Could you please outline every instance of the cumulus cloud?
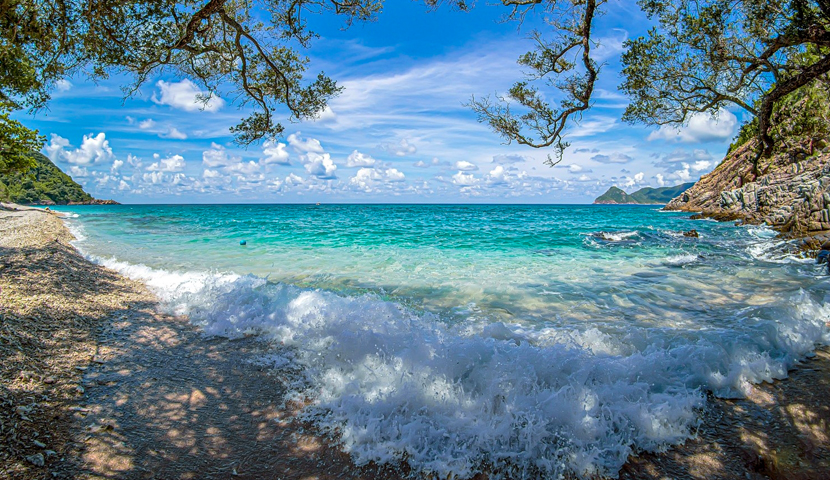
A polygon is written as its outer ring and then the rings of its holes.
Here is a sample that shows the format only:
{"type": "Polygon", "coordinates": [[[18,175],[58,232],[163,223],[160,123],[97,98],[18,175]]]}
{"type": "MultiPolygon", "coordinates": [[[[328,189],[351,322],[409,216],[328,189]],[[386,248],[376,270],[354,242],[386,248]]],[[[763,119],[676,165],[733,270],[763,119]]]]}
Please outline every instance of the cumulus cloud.
{"type": "Polygon", "coordinates": [[[314,153],[309,153],[304,160],[304,167],[309,174],[321,180],[327,180],[336,179],[336,171],[337,167],[331,159],[329,154],[327,153],[321,155],[314,153]]]}
{"type": "Polygon", "coordinates": [[[52,134],[50,144],[45,147],[47,154],[52,161],[84,166],[112,161],[115,157],[112,150],[109,145],[105,133],[102,132],[95,136],[89,135],[84,135],[81,146],[77,149],[69,149],[71,146],[68,140],[55,134],[52,134]]]}
{"type": "Polygon", "coordinates": [[[260,166],[257,162],[251,161],[246,162],[242,162],[234,164],[224,168],[224,171],[229,174],[233,174],[237,180],[249,183],[256,182],[264,180],[264,176],[260,172],[260,166]]]}
{"type": "Polygon", "coordinates": [[[214,179],[219,178],[223,176],[218,170],[212,170],[207,168],[203,171],[202,175],[204,179],[214,179]]]}
{"type": "Polygon", "coordinates": [[[265,165],[271,164],[290,165],[289,154],[286,150],[286,144],[269,140],[269,141],[264,142],[262,151],[264,155],[261,159],[260,162],[265,165]]]}
{"type": "Polygon", "coordinates": [[[364,191],[369,192],[374,191],[384,185],[391,183],[403,182],[406,176],[401,172],[394,168],[385,169],[364,167],[359,169],[356,173],[354,177],[350,178],[349,183],[364,191]]]}
{"type": "Polygon", "coordinates": [[[591,157],[591,160],[595,161],[599,163],[610,164],[623,164],[628,163],[634,160],[631,156],[625,154],[617,153],[610,154],[612,155],[597,154],[591,157]]]}
{"type": "Polygon", "coordinates": [[[149,129],[154,127],[156,122],[152,119],[145,119],[145,120],[138,122],[138,127],[143,130],[149,129]]]}
{"type": "Polygon", "coordinates": [[[113,174],[117,173],[124,164],[124,162],[120,160],[116,159],[117,160],[114,160],[110,170],[113,174]]]}
{"type": "Polygon", "coordinates": [[[326,106],[323,111],[320,112],[314,119],[314,121],[319,122],[325,122],[337,119],[337,116],[333,110],[328,106],[326,106]]]}
{"type": "Polygon", "coordinates": [[[417,148],[413,145],[409,143],[407,139],[402,139],[399,143],[395,144],[386,144],[381,146],[384,150],[396,156],[401,157],[414,154],[417,152],[417,148]]]}
{"type": "Polygon", "coordinates": [[[570,164],[568,165],[557,165],[557,168],[563,168],[567,169],[569,173],[573,174],[584,173],[592,173],[592,170],[577,164],[570,164]]]}
{"type": "Polygon", "coordinates": [[[131,166],[135,168],[141,168],[143,164],[143,163],[140,158],[136,157],[132,154],[128,154],[127,159],[127,163],[131,166]]]}
{"type": "Polygon", "coordinates": [[[644,172],[639,172],[632,177],[624,177],[624,181],[622,185],[627,188],[630,188],[639,185],[643,182],[644,178],[644,172]]]}
{"type": "Polygon", "coordinates": [[[674,151],[668,152],[661,155],[652,155],[656,160],[653,164],[654,166],[664,168],[667,172],[676,170],[680,165],[685,164],[694,165],[697,171],[702,171],[707,169],[714,165],[714,159],[710,153],[706,150],[700,149],[695,149],[691,151],[676,149],[674,151]]]}
{"type": "Polygon", "coordinates": [[[320,142],[316,139],[312,138],[304,139],[300,136],[302,132],[297,132],[288,136],[287,140],[290,146],[296,151],[300,153],[316,153],[321,154],[325,152],[320,142]]]}
{"type": "Polygon", "coordinates": [[[502,165],[499,165],[489,172],[485,178],[485,182],[490,186],[505,185],[508,183],[507,173],[502,165]]]}
{"type": "Polygon", "coordinates": [[[738,120],[736,116],[727,110],[720,110],[716,116],[705,113],[695,113],[689,119],[687,125],[680,127],[676,127],[665,125],[650,133],[647,139],[651,141],[660,139],[669,141],[691,143],[718,141],[728,141],[733,137],[738,126],[738,120]]]}
{"type": "Polygon", "coordinates": [[[69,166],[68,172],[70,176],[74,178],[81,177],[89,177],[89,170],[85,167],[80,167],[76,165],[69,166]]]}
{"type": "Polygon", "coordinates": [[[478,179],[475,178],[473,174],[466,174],[460,170],[458,173],[452,176],[452,183],[456,185],[463,186],[472,186],[478,184],[478,179]]]}
{"type": "Polygon", "coordinates": [[[471,162],[461,160],[455,163],[454,168],[460,171],[465,171],[467,172],[472,171],[476,171],[480,168],[474,164],[470,163],[471,162]]]}
{"type": "Polygon", "coordinates": [[[355,149],[347,158],[347,167],[370,167],[376,164],[376,160],[370,156],[362,153],[355,149]]]}
{"type": "MultiPolygon", "coordinates": [[[[183,170],[185,166],[185,161],[183,157],[179,155],[172,155],[172,156],[162,159],[149,165],[146,170],[153,172],[179,172],[183,170]]],[[[158,154],[153,156],[158,158],[158,154]]]]}
{"type": "Polygon", "coordinates": [[[412,165],[419,168],[427,168],[435,166],[444,165],[449,165],[449,162],[441,162],[437,157],[433,157],[431,161],[427,162],[420,160],[412,165]]]}
{"type": "Polygon", "coordinates": [[[154,93],[152,97],[152,101],[161,105],[167,105],[177,109],[188,111],[197,111],[202,110],[210,112],[216,112],[224,106],[224,100],[216,95],[211,95],[210,92],[202,91],[198,86],[188,79],[184,79],[179,82],[166,82],[160,79],[156,84],[159,90],[158,94],[154,93]]]}
{"type": "Polygon", "coordinates": [[[213,142],[210,149],[203,152],[203,164],[207,167],[213,168],[218,167],[226,167],[240,162],[242,158],[235,156],[229,155],[224,147],[213,142]]]}

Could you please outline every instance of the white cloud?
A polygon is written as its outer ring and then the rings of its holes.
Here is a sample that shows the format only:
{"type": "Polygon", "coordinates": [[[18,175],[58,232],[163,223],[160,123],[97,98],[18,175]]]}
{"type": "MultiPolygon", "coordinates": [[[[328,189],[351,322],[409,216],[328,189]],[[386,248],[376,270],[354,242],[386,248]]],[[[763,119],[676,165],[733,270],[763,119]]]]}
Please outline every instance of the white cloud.
{"type": "Polygon", "coordinates": [[[616,34],[615,36],[611,36],[601,37],[597,39],[599,45],[594,47],[592,50],[592,56],[595,61],[602,62],[619,55],[624,49],[624,43],[628,38],[628,31],[621,29],[612,29],[612,32],[616,34]]]}
{"type": "Polygon", "coordinates": [[[405,180],[405,175],[401,172],[394,168],[383,169],[373,168],[368,168],[364,167],[359,169],[356,173],[354,177],[350,178],[349,183],[364,191],[369,192],[374,191],[381,186],[391,183],[402,182],[405,180]]]}
{"type": "Polygon", "coordinates": [[[652,141],[660,139],[677,142],[693,143],[730,140],[734,135],[738,125],[738,120],[736,116],[727,110],[720,110],[716,117],[705,113],[695,113],[688,119],[688,124],[682,127],[676,127],[665,125],[650,133],[646,140],[652,141]]]}
{"type": "Polygon", "coordinates": [[[417,152],[417,148],[413,145],[409,143],[407,139],[403,139],[397,144],[390,144],[382,145],[382,148],[393,155],[401,157],[413,154],[417,152]]]}
{"type": "Polygon", "coordinates": [[[68,172],[69,176],[74,178],[79,177],[89,177],[89,171],[84,167],[80,167],[75,165],[69,166],[68,172]]]}
{"type": "Polygon", "coordinates": [[[153,93],[152,101],[158,104],[170,106],[174,108],[192,112],[202,110],[210,112],[216,112],[224,106],[224,100],[217,96],[201,90],[198,86],[188,79],[184,79],[179,82],[166,82],[160,79],[156,84],[159,89],[160,97],[153,93]]]}
{"type": "Polygon", "coordinates": [[[462,161],[456,161],[454,168],[460,171],[477,171],[479,168],[475,165],[467,161],[460,160],[462,161]]]}
{"type": "Polygon", "coordinates": [[[463,186],[472,186],[478,184],[478,179],[475,178],[473,174],[464,174],[461,170],[458,173],[452,176],[452,183],[456,185],[463,186]]]}
{"type": "Polygon", "coordinates": [[[290,146],[296,151],[300,153],[316,153],[321,154],[325,152],[320,142],[315,138],[304,139],[300,136],[302,132],[297,132],[288,136],[287,140],[290,146]]]}
{"type": "Polygon", "coordinates": [[[225,172],[236,174],[237,179],[247,181],[257,181],[262,179],[262,175],[259,174],[260,168],[259,164],[253,161],[246,162],[241,162],[225,168],[225,172]]]}
{"type": "Polygon", "coordinates": [[[304,179],[301,177],[293,173],[292,173],[285,177],[284,183],[290,186],[301,185],[305,183],[304,179]]]}
{"type": "Polygon", "coordinates": [[[317,178],[323,180],[336,179],[336,171],[337,167],[333,162],[328,154],[319,155],[315,153],[310,153],[306,156],[304,166],[308,173],[317,178]]]}
{"type": "Polygon", "coordinates": [[[290,165],[289,158],[289,154],[286,150],[286,144],[269,140],[269,141],[264,142],[262,150],[264,155],[259,162],[265,165],[271,164],[290,165]]]}
{"type": "Polygon", "coordinates": [[[164,138],[177,139],[182,140],[187,139],[187,135],[176,128],[172,127],[165,132],[159,134],[159,137],[164,138]]]}
{"type": "Polygon", "coordinates": [[[624,177],[624,181],[623,186],[629,188],[636,186],[642,183],[644,178],[644,172],[639,172],[632,177],[624,177]]]}
{"type": "Polygon", "coordinates": [[[206,179],[210,179],[219,178],[223,176],[218,170],[205,169],[202,176],[206,179]]]}
{"type": "Polygon", "coordinates": [[[69,81],[64,79],[60,79],[55,83],[55,87],[58,92],[65,92],[69,90],[73,87],[73,84],[69,81]]]}
{"type": "Polygon", "coordinates": [[[326,106],[322,112],[320,112],[318,116],[313,120],[316,122],[325,122],[335,120],[337,116],[334,111],[329,107],[331,106],[326,106]]]}
{"type": "Polygon", "coordinates": [[[704,171],[709,169],[712,165],[711,161],[704,160],[700,160],[695,162],[695,163],[691,165],[691,169],[696,172],[704,171]]]}
{"type": "Polygon", "coordinates": [[[578,173],[583,171],[583,167],[579,165],[575,164],[572,164],[567,167],[569,172],[572,173],[578,173]]]}
{"type": "Polygon", "coordinates": [[[596,162],[601,163],[608,164],[613,163],[617,163],[621,164],[628,163],[634,160],[631,156],[625,154],[617,153],[612,153],[611,155],[599,154],[592,156],[590,159],[596,162]]]}
{"type": "Polygon", "coordinates": [[[203,164],[207,167],[213,168],[218,167],[226,167],[240,162],[242,158],[229,155],[224,147],[213,142],[210,149],[203,152],[203,164]]]}
{"type": "Polygon", "coordinates": [[[130,189],[131,188],[129,184],[125,181],[122,179],[121,179],[117,188],[118,188],[119,191],[125,191],[130,189]]]}
{"type": "Polygon", "coordinates": [[[113,161],[115,157],[106,138],[105,133],[102,132],[95,136],[89,135],[84,135],[80,148],[73,150],[66,150],[70,145],[69,140],[52,133],[50,144],[45,147],[45,150],[52,161],[86,166],[93,164],[113,161]]]}
{"type": "Polygon", "coordinates": [[[120,168],[124,165],[124,162],[118,159],[114,160],[110,171],[114,174],[118,172],[120,168]]]}
{"type": "MultiPolygon", "coordinates": [[[[443,163],[436,157],[435,157],[428,163],[421,160],[412,165],[419,168],[429,168],[429,167],[441,165],[443,163]]],[[[445,166],[450,164],[448,162],[444,162],[445,166]]]]}
{"type": "Polygon", "coordinates": [[[370,156],[362,153],[355,149],[347,158],[347,167],[369,167],[373,166],[376,162],[376,160],[370,156]]]}
{"type": "Polygon", "coordinates": [[[154,127],[156,122],[152,119],[147,119],[138,123],[138,127],[143,130],[149,129],[154,127]]]}
{"type": "Polygon", "coordinates": [[[502,165],[497,165],[494,169],[490,171],[486,177],[486,183],[492,186],[499,185],[503,185],[507,184],[507,173],[502,165]]]}
{"type": "Polygon", "coordinates": [[[506,155],[502,154],[493,156],[493,163],[504,165],[509,164],[513,164],[525,162],[530,160],[529,158],[522,155],[518,155],[514,154],[510,155],[506,155]]]}
{"type": "Polygon", "coordinates": [[[166,172],[179,172],[183,170],[185,166],[185,162],[183,157],[179,155],[174,155],[153,163],[147,167],[147,171],[166,172]]]}
{"type": "Polygon", "coordinates": [[[127,159],[127,163],[131,166],[137,169],[140,169],[143,165],[143,163],[140,158],[136,157],[132,154],[128,154],[127,159]]]}

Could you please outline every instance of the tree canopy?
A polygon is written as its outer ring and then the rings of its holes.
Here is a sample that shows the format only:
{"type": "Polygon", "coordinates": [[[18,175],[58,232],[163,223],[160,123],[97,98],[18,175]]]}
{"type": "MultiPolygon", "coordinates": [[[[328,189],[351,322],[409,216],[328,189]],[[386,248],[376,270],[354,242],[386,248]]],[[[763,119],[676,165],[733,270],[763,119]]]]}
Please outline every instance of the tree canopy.
{"type": "MultiPolygon", "coordinates": [[[[830,0],[638,0],[638,4],[657,25],[644,36],[624,43],[622,91],[632,99],[623,116],[624,120],[652,125],[685,124],[695,112],[717,115],[723,108],[738,106],[757,118],[757,134],[760,147],[755,161],[772,150],[773,108],[792,92],[819,81],[825,81],[830,68],[830,0]]],[[[567,144],[563,140],[564,128],[590,107],[594,88],[601,66],[592,52],[595,21],[604,11],[606,0],[501,0],[514,9],[511,18],[521,18],[530,9],[541,8],[548,12],[550,32],[534,32],[537,48],[518,59],[520,64],[530,69],[529,78],[514,85],[506,95],[494,101],[488,97],[471,103],[481,118],[506,139],[535,147],[555,146],[559,154],[567,144]],[[558,89],[558,108],[544,99],[558,89]],[[511,104],[523,110],[518,114],[511,112],[511,104]]]]}
{"type": "MultiPolygon", "coordinates": [[[[282,120],[295,121],[317,117],[341,88],[322,72],[307,78],[308,60],[303,53],[315,36],[306,19],[313,13],[342,15],[345,24],[373,19],[382,10],[383,0],[152,0],[140,3],[118,0],[0,0],[0,107],[4,113],[19,108],[38,109],[47,104],[50,91],[61,78],[81,72],[98,79],[117,72],[133,79],[124,92],[129,96],[151,77],[167,74],[193,79],[206,89],[205,104],[220,91],[235,97],[238,105],[251,107],[251,114],[231,129],[239,143],[246,144],[282,135],[282,120]]],[[[790,94],[825,77],[830,69],[830,0],[638,0],[639,5],[656,23],[648,34],[625,43],[622,90],[632,99],[622,118],[651,125],[682,124],[697,112],[717,114],[721,109],[737,105],[758,119],[759,157],[771,150],[774,106],[790,94]]],[[[569,126],[591,107],[602,64],[596,60],[595,24],[608,6],[608,0],[503,0],[507,20],[523,21],[530,13],[540,13],[547,26],[530,34],[536,46],[517,61],[530,74],[502,96],[473,97],[470,105],[504,140],[538,148],[553,147],[559,158],[567,145],[565,137],[569,126]]],[[[423,0],[433,8],[444,2],[461,9],[473,8],[466,0],[423,0]]],[[[37,133],[16,131],[22,145],[36,145],[37,133]]],[[[0,130],[21,126],[4,117],[0,130]]],[[[4,145],[4,163],[13,165],[4,145]]]]}

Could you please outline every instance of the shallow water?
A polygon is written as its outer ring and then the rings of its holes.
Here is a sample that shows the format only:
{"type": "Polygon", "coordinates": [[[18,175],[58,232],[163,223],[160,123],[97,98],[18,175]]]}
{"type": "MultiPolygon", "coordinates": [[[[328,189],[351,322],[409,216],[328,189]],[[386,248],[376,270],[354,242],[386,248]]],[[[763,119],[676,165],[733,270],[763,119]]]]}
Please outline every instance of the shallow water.
{"type": "Polygon", "coordinates": [[[820,344],[828,344],[827,279],[812,262],[791,257],[768,229],[688,219],[688,214],[660,212],[653,206],[224,205],[220,206],[105,206],[60,208],[75,214],[67,222],[81,240],[76,244],[86,255],[152,286],[170,310],[187,314],[208,333],[233,337],[252,332],[276,344],[266,361],[284,372],[295,395],[313,400],[305,413],[322,427],[335,432],[357,463],[406,461],[418,470],[469,477],[483,467],[519,477],[559,475],[562,471],[614,474],[634,449],[658,450],[689,437],[706,390],[722,396],[742,396],[749,384],[786,376],[786,370],[820,344]],[[701,238],[686,238],[681,232],[695,228],[701,238]]]}

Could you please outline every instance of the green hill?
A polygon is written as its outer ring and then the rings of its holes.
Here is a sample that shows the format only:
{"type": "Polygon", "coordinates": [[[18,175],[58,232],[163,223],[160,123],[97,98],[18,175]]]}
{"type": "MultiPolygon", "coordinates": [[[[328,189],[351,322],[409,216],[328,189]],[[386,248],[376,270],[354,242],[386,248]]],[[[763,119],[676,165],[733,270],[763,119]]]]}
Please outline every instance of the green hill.
{"type": "Polygon", "coordinates": [[[5,175],[0,175],[0,201],[6,201],[21,204],[39,204],[44,205],[78,203],[99,203],[78,184],[56,166],[46,157],[39,153],[30,154],[36,160],[36,166],[26,173],[17,173],[5,175]]]}
{"type": "Polygon", "coordinates": [[[687,183],[676,186],[657,188],[645,187],[629,195],[618,187],[610,187],[608,191],[593,201],[594,204],[665,204],[691,187],[695,183],[687,183]]]}

